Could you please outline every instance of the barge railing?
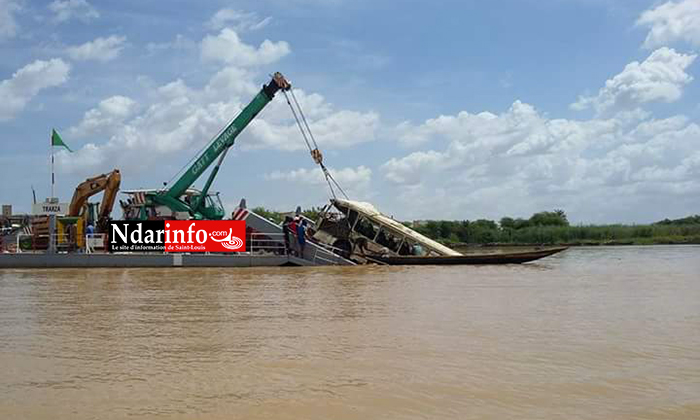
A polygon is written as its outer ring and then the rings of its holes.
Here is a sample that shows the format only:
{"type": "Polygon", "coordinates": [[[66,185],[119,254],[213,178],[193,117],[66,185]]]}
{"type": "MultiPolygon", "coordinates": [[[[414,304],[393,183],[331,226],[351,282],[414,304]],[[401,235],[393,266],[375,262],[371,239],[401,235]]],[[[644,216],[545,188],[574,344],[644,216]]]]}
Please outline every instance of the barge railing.
{"type": "MultiPolygon", "coordinates": [[[[250,256],[264,254],[270,254],[284,256],[289,256],[285,243],[284,233],[264,233],[256,232],[248,235],[247,251],[242,253],[234,253],[234,256],[250,256]]],[[[304,255],[299,257],[316,264],[331,265],[338,265],[339,261],[324,254],[324,250],[342,258],[344,250],[326,244],[309,241],[313,245],[305,249],[304,255]]],[[[28,250],[22,248],[22,242],[31,237],[33,245],[38,239],[52,238],[49,242],[56,244],[63,243],[55,250],[64,252],[72,246],[67,240],[69,235],[62,233],[50,235],[38,235],[22,233],[16,236],[16,253],[22,253],[28,250]]],[[[102,233],[85,234],[83,253],[92,254],[99,250],[105,250],[105,242],[107,235],[102,233]]],[[[299,254],[299,245],[295,235],[290,235],[289,242],[289,251],[299,254]]],[[[40,251],[37,249],[33,249],[30,251],[40,251]]],[[[45,248],[41,251],[48,252],[45,248]]],[[[80,249],[75,248],[78,253],[80,249]]]]}

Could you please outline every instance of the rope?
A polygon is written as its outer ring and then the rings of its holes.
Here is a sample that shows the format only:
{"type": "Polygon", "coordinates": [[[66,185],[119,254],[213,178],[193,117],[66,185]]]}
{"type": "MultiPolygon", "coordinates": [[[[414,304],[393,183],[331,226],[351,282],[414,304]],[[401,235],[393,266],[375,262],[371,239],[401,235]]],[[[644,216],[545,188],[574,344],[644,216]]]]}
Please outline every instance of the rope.
{"type": "Polygon", "coordinates": [[[290,101],[287,92],[283,90],[287,102],[290,108],[304,140],[314,160],[321,168],[327,183],[333,199],[337,199],[333,185],[339,190],[346,199],[350,198],[345,192],[322,162],[322,155],[318,147],[316,140],[311,131],[309,124],[295,95],[292,89],[290,88],[291,95],[295,105],[296,105],[296,110],[290,101]],[[311,142],[313,142],[313,146],[312,148],[311,142]],[[301,121],[299,118],[301,115],[301,121]]]}
{"type": "Polygon", "coordinates": [[[309,125],[301,108],[297,100],[293,90],[291,87],[290,90],[293,99],[298,109],[303,121],[306,128],[314,144],[314,148],[318,150],[318,146],[316,141],[310,129],[309,125]]]}
{"type": "Polygon", "coordinates": [[[283,91],[284,95],[289,106],[291,110],[297,124],[300,129],[301,133],[306,144],[310,151],[313,151],[313,149],[304,130],[303,129],[296,111],[290,101],[287,93],[284,89],[283,91]]]}
{"type": "MultiPolygon", "coordinates": [[[[321,163],[318,165],[320,165],[323,171],[327,178],[331,180],[346,199],[349,199],[348,195],[345,192],[335,179],[334,179],[329,170],[321,163]]],[[[335,195],[334,198],[336,198],[335,195]]]]}

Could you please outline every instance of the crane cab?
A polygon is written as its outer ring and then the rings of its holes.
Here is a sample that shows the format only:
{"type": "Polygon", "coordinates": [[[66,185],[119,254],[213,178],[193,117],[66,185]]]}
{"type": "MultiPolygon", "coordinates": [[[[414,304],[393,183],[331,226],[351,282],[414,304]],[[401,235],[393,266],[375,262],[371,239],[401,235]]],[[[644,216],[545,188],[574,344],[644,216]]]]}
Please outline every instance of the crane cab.
{"type": "Polygon", "coordinates": [[[212,220],[221,220],[226,214],[218,192],[206,194],[202,201],[202,191],[190,187],[173,203],[161,204],[159,198],[161,194],[161,190],[134,190],[122,191],[126,196],[126,200],[120,200],[124,220],[187,220],[191,219],[212,220]],[[200,199],[202,203],[195,212],[190,211],[193,204],[200,199]]]}

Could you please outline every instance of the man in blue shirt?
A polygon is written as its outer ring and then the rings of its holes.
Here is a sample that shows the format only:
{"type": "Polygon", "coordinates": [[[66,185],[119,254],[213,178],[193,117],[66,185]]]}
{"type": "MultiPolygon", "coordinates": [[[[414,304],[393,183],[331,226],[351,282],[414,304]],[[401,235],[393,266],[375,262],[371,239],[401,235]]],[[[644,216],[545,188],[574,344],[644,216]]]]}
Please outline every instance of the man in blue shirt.
{"type": "Polygon", "coordinates": [[[299,253],[300,257],[304,258],[304,253],[306,238],[305,239],[306,227],[306,220],[304,220],[298,225],[297,230],[297,234],[299,246],[299,253]]]}

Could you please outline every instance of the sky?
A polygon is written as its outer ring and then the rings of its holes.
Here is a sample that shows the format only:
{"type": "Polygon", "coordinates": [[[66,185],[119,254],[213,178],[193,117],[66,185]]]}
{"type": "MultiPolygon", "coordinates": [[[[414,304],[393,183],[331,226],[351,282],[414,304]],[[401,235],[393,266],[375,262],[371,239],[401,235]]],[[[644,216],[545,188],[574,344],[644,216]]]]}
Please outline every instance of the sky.
{"type": "MultiPolygon", "coordinates": [[[[700,213],[700,91],[697,52],[700,48],[700,0],[461,0],[284,0],[192,1],[0,0],[0,203],[13,204],[16,212],[30,212],[33,186],[40,200],[50,195],[50,132],[55,127],[75,153],[56,148],[56,196],[68,202],[76,185],[88,177],[120,168],[123,189],[156,188],[170,181],[254,97],[273,72],[281,71],[292,83],[327,165],[351,199],[373,202],[382,212],[401,220],[527,217],[538,211],[564,209],[573,223],[643,223],[700,213]]],[[[282,94],[277,96],[238,138],[214,184],[230,212],[243,197],[250,205],[282,210],[324,205],[330,196],[321,173],[310,156],[282,94]]]]}

